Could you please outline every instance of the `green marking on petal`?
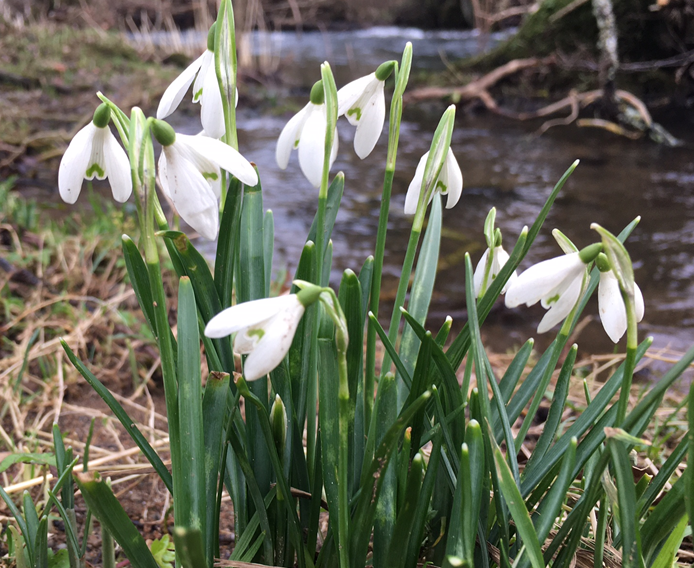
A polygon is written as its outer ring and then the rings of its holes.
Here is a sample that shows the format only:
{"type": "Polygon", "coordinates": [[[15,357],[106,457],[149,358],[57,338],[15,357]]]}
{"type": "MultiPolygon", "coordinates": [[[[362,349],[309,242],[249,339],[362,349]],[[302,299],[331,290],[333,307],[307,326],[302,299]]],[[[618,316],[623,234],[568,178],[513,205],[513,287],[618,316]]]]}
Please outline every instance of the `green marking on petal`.
{"type": "Polygon", "coordinates": [[[347,115],[349,116],[356,115],[356,120],[360,122],[362,114],[361,108],[357,107],[355,107],[347,111],[347,115]]]}
{"type": "Polygon", "coordinates": [[[263,329],[257,328],[259,329],[253,329],[248,331],[247,333],[248,337],[253,338],[257,338],[258,342],[264,336],[265,332],[263,329]]]}
{"type": "Polygon", "coordinates": [[[201,87],[199,90],[195,92],[193,98],[193,102],[197,102],[200,98],[202,94],[203,90],[201,87]]]}
{"type": "Polygon", "coordinates": [[[440,191],[440,193],[445,195],[447,192],[447,185],[446,185],[440,180],[438,180],[435,187],[435,192],[436,190],[440,191]]]}
{"type": "Polygon", "coordinates": [[[557,295],[551,297],[547,299],[546,303],[547,305],[551,305],[555,303],[560,299],[560,295],[559,294],[555,294],[557,295]]]}
{"type": "Polygon", "coordinates": [[[297,139],[296,139],[293,146],[294,149],[297,149],[299,145],[299,141],[301,140],[297,139]]]}
{"type": "Polygon", "coordinates": [[[216,181],[217,180],[219,176],[216,173],[212,172],[203,172],[202,174],[205,179],[208,180],[216,181]]]}
{"type": "Polygon", "coordinates": [[[105,177],[105,173],[103,169],[96,163],[94,163],[87,169],[85,173],[85,177],[88,178],[93,177],[95,174],[99,179],[103,179],[105,177]]]}

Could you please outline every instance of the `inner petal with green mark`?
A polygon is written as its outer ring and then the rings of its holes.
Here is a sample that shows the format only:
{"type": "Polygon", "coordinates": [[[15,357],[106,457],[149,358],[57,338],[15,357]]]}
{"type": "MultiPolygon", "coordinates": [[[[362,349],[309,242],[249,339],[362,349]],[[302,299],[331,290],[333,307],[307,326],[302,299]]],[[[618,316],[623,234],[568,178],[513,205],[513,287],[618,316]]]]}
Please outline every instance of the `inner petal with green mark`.
{"type": "Polygon", "coordinates": [[[447,185],[445,184],[440,180],[438,180],[435,187],[435,191],[438,190],[442,194],[446,194],[447,192],[447,185]]]}
{"type": "Polygon", "coordinates": [[[217,173],[213,172],[202,172],[203,177],[207,180],[217,181],[218,177],[219,177],[217,173]]]}
{"type": "Polygon", "coordinates": [[[103,169],[99,164],[95,163],[91,165],[88,168],[85,173],[85,177],[89,179],[94,177],[96,175],[99,179],[103,179],[105,177],[105,173],[103,169]]]}
{"type": "Polygon", "coordinates": [[[361,108],[357,107],[355,107],[347,111],[347,115],[350,116],[356,115],[356,120],[359,121],[361,120],[362,112],[361,108]]]}
{"type": "Polygon", "coordinates": [[[193,102],[197,102],[201,96],[203,91],[203,90],[201,87],[199,90],[195,92],[193,98],[193,102]]]}
{"type": "Polygon", "coordinates": [[[560,294],[557,294],[551,297],[546,300],[546,304],[549,306],[557,302],[560,298],[561,297],[560,294]]]}

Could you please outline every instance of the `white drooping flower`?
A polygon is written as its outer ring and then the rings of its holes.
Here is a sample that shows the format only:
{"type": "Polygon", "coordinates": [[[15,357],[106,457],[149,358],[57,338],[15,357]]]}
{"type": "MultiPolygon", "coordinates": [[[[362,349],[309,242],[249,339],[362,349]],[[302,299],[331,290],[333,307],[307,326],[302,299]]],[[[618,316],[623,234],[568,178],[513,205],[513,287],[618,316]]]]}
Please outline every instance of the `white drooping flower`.
{"type": "Polygon", "coordinates": [[[542,319],[537,329],[538,333],[544,333],[566,318],[579,300],[583,287],[587,264],[581,258],[582,252],[575,252],[551,259],[536,264],[520,274],[506,291],[505,302],[506,306],[512,308],[524,303],[529,307],[540,301],[543,308],[549,310],[542,319]]]}
{"type": "MultiPolygon", "coordinates": [[[[283,129],[278,140],[276,150],[276,159],[278,166],[282,169],[286,169],[292,150],[298,149],[300,167],[304,175],[314,187],[320,187],[322,178],[327,122],[326,106],[324,103],[322,82],[318,81],[313,87],[311,93],[311,101],[293,117],[288,122],[283,129]]],[[[336,157],[338,148],[338,139],[336,129],[333,134],[333,143],[330,158],[329,167],[331,167],[336,157]]]]}
{"type": "Polygon", "coordinates": [[[84,178],[90,180],[96,178],[102,180],[108,176],[114,199],[121,203],[127,201],[132,192],[132,181],[129,161],[126,153],[119,144],[109,128],[110,108],[103,103],[95,111],[93,121],[80,130],[73,138],[63,156],[59,167],[58,178],[59,191],[62,199],[69,204],[75,203],[80,193],[84,178]]]}
{"type": "Polygon", "coordinates": [[[354,141],[354,150],[362,160],[369,155],[375,146],[383,130],[386,109],[384,92],[385,80],[391,75],[395,62],[390,61],[383,64],[373,73],[349,83],[338,91],[338,116],[344,115],[352,125],[357,126],[354,141]]]}
{"type": "Polygon", "coordinates": [[[179,214],[189,225],[204,237],[212,240],[216,238],[219,226],[219,211],[218,200],[220,196],[221,186],[219,182],[222,168],[232,174],[245,184],[252,187],[258,184],[258,178],[255,169],[240,153],[230,146],[216,139],[201,135],[195,136],[176,134],[166,122],[154,120],[152,128],[155,138],[163,145],[158,164],[159,179],[163,192],[170,198],[179,214]]]}
{"type": "MultiPolygon", "coordinates": [[[[493,247],[491,266],[487,270],[487,265],[489,261],[490,249],[486,249],[475,270],[473,277],[473,281],[476,297],[480,297],[484,295],[491,284],[496,278],[503,268],[509,259],[509,255],[501,245],[493,247]],[[485,282],[485,273],[487,277],[485,282]]],[[[500,293],[505,294],[509,288],[518,277],[517,271],[514,271],[500,293]]]]}
{"type": "Polygon", "coordinates": [[[296,293],[282,296],[245,302],[225,309],[210,320],[205,329],[205,336],[217,339],[237,332],[234,342],[234,350],[241,354],[249,354],[244,363],[244,376],[247,381],[253,381],[266,375],[277,367],[285,357],[291,345],[299,322],[306,309],[296,293]]]}
{"type": "MultiPolygon", "coordinates": [[[[201,102],[201,121],[205,132],[209,137],[220,138],[225,134],[225,129],[223,105],[216,74],[215,67],[214,41],[216,24],[213,24],[208,35],[208,45],[206,51],[194,61],[171,83],[162,96],[157,111],[157,119],[164,119],[176,110],[192,83],[193,83],[193,102],[201,102]]],[[[236,92],[236,103],[238,100],[238,92],[236,92]]]]}
{"type": "MultiPolygon", "coordinates": [[[[447,195],[446,208],[449,209],[456,205],[462,193],[463,185],[463,176],[458,163],[451,149],[449,148],[439,175],[434,184],[434,190],[430,193],[429,200],[433,198],[434,191],[438,191],[443,195],[447,195]]],[[[416,169],[415,174],[408,188],[405,201],[404,214],[415,214],[419,200],[424,175],[429,152],[426,152],[420,160],[416,169]]]]}
{"type": "MultiPolygon", "coordinates": [[[[614,343],[618,343],[621,338],[627,330],[627,318],[626,309],[618,281],[612,270],[600,271],[600,278],[598,288],[598,302],[600,318],[606,333],[614,343]]],[[[634,298],[637,323],[643,319],[645,309],[643,295],[638,285],[634,284],[634,298]]]]}

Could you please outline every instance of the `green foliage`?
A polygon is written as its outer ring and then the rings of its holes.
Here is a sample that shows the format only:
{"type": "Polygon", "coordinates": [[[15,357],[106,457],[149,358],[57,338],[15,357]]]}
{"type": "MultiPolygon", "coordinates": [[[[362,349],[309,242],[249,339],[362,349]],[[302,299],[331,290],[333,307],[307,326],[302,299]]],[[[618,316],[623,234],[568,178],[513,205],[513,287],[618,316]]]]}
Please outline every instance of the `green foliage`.
{"type": "MultiPolygon", "coordinates": [[[[421,562],[450,566],[565,566],[587,542],[604,543],[610,526],[624,566],[665,566],[671,563],[687,530],[687,511],[691,511],[691,474],[677,478],[678,467],[692,448],[692,437],[683,440],[655,476],[634,482],[629,452],[644,452],[641,441],[666,392],[694,360],[694,348],[628,409],[632,371],[651,343],[635,344],[636,322],[631,320],[627,357],[571,421],[564,420],[579,346],[564,347],[598,281],[595,271],[557,337],[544,352],[532,355],[533,341],[524,344],[500,380],[485,348],[482,331],[489,312],[543,227],[550,208],[577,163],[569,166],[529,229],[522,229],[507,263],[480,298],[475,298],[471,256],[465,256],[467,323],[448,340],[453,321],[445,321],[438,332],[427,329],[442,230],[441,198],[435,193],[418,257],[417,251],[428,208],[428,195],[422,198],[415,218],[388,334],[379,324],[380,286],[389,207],[382,208],[376,256],[366,260],[359,275],[346,269],[337,294],[326,284],[332,269],[332,236],[346,182],[340,173],[329,183],[327,142],[317,212],[298,265],[293,309],[271,314],[270,284],[274,244],[274,220],[263,208],[263,188],[226,178],[216,269],[212,270],[186,234],[168,229],[154,190],[154,155],[147,119],[136,109],[131,116],[115,113],[122,133],[127,131],[142,234],[140,243],[123,236],[123,275],[128,274],[149,335],[159,349],[169,425],[170,469],[140,430],[136,421],[64,340],[62,344],[68,359],[108,406],[174,497],[174,546],[167,536],[148,546],[105,480],[94,472],[72,473],[76,460],[56,425],[52,437],[58,478],[43,506],[24,494],[21,509],[3,489],[0,493],[17,522],[11,533],[17,567],[42,568],[50,564],[46,541],[48,517],[55,510],[66,525],[70,568],[82,568],[89,521],[79,542],[74,493],[78,487],[90,513],[102,524],[105,566],[114,565],[111,536],[135,568],[211,568],[219,554],[219,522],[223,487],[233,499],[236,541],[233,560],[279,566],[360,568],[368,564],[413,568],[421,562]],[[234,304],[268,317],[235,322],[237,338],[205,336],[204,329],[219,312],[234,304]],[[255,354],[267,336],[276,341],[264,353],[277,364],[257,381],[247,382],[236,366],[255,354]],[[518,456],[558,370],[543,432],[524,463],[518,456]],[[175,310],[168,308],[164,279],[178,283],[175,310]],[[381,367],[376,364],[375,335],[386,347],[381,367]],[[322,509],[327,509],[327,533],[319,530],[322,509]],[[202,353],[210,373],[203,377],[202,353]]],[[[398,70],[383,197],[389,203],[399,136],[400,98],[407,82],[411,53],[408,46],[398,70]]],[[[425,182],[431,191],[450,141],[454,112],[449,109],[433,141],[425,182]]],[[[96,203],[91,235],[105,233],[126,220],[96,203]]],[[[336,93],[330,67],[320,68],[331,124],[335,118],[336,93]]],[[[223,0],[216,44],[233,37],[231,2],[223,0]]],[[[21,461],[51,462],[49,457],[14,453],[0,467],[21,461]]],[[[233,73],[234,49],[217,60],[218,73],[233,73]]],[[[605,246],[620,253],[635,221],[605,246]]],[[[226,107],[226,140],[235,141],[233,110],[226,107]]],[[[491,243],[500,240],[490,216],[485,237],[491,243]]],[[[623,273],[632,270],[627,254],[618,259],[623,273]]],[[[235,77],[218,77],[221,89],[235,84],[235,77]]],[[[32,217],[15,203],[11,208],[21,216],[32,217]]],[[[97,271],[103,259],[97,253],[91,267],[97,271]]]]}

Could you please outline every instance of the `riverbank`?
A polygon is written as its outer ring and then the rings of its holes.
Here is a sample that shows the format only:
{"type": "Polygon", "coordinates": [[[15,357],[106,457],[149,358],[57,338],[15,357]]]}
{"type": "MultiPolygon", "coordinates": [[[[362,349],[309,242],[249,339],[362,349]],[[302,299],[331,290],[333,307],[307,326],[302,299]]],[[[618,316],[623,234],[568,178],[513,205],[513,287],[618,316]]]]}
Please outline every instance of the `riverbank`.
{"type": "Polygon", "coordinates": [[[43,188],[55,188],[54,178],[57,162],[73,135],[89,121],[98,102],[95,92],[104,91],[124,109],[136,106],[150,107],[180,70],[175,67],[163,65],[155,54],[139,52],[127,43],[121,34],[93,28],[77,28],[50,22],[18,26],[12,25],[0,19],[0,114],[3,118],[0,122],[0,179],[14,174],[43,188]]]}

